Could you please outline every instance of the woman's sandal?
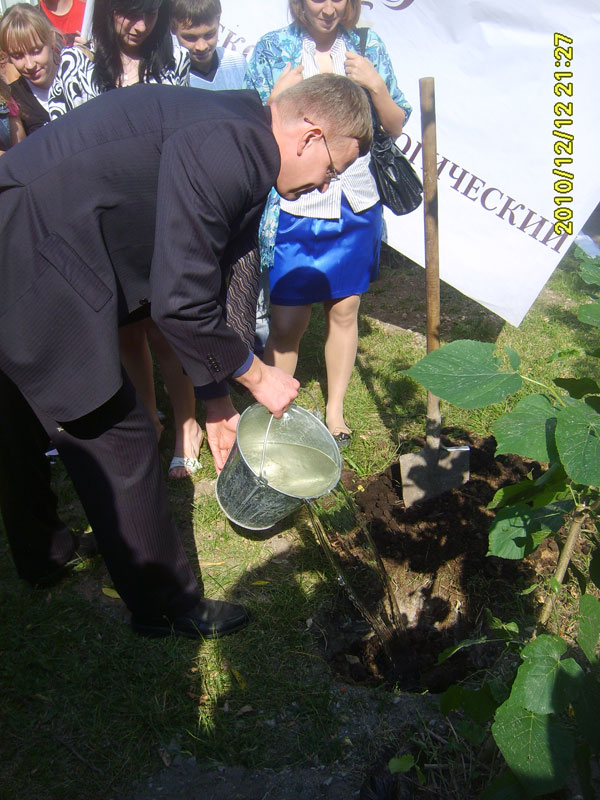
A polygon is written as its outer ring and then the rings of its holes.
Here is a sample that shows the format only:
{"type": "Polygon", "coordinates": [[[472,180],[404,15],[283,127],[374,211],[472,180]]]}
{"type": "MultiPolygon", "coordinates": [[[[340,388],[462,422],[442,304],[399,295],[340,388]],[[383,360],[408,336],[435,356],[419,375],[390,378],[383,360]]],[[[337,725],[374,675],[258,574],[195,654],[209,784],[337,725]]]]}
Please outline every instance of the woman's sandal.
{"type": "Polygon", "coordinates": [[[169,467],[169,478],[174,479],[179,476],[172,476],[171,473],[173,469],[182,467],[186,469],[188,476],[189,476],[200,470],[202,466],[201,462],[197,458],[191,457],[180,457],[174,456],[171,461],[169,467]]]}
{"type": "MultiPolygon", "coordinates": [[[[183,478],[185,476],[176,476],[170,474],[174,469],[183,468],[185,469],[188,477],[194,474],[200,470],[202,466],[201,462],[197,457],[177,456],[173,456],[170,463],[168,471],[168,478],[175,479],[183,478]]],[[[198,447],[201,447],[204,440],[204,435],[202,431],[198,447]]]]}
{"type": "Polygon", "coordinates": [[[337,444],[339,449],[341,450],[347,447],[351,443],[352,437],[352,432],[347,432],[343,432],[333,433],[333,437],[337,444]]]}

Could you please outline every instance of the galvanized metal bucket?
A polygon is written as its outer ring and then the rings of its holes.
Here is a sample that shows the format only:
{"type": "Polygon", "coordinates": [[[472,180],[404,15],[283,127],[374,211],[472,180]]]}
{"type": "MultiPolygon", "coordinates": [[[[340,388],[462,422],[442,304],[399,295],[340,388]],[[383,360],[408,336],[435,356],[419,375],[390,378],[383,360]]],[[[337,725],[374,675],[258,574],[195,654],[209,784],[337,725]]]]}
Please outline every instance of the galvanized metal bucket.
{"type": "Polygon", "coordinates": [[[247,529],[254,530],[268,529],[300,507],[304,501],[315,499],[331,491],[340,480],[342,461],[337,443],[325,425],[311,412],[297,405],[291,405],[281,419],[275,419],[262,404],[254,404],[243,412],[238,423],[235,444],[216,482],[215,493],[220,506],[231,521],[247,529]]]}

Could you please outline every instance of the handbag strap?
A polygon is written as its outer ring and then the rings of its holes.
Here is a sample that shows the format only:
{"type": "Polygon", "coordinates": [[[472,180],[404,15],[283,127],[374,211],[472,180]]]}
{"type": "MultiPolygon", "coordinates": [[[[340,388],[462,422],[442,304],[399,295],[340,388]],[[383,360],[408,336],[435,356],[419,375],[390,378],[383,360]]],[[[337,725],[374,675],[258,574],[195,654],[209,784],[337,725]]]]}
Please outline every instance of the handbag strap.
{"type": "MultiPolygon", "coordinates": [[[[366,51],[366,43],[369,29],[366,27],[356,28],[356,30],[359,36],[360,50],[360,55],[365,57],[366,51]]],[[[381,127],[381,122],[378,114],[372,101],[370,94],[367,89],[364,89],[370,105],[374,124],[374,128],[381,127]]]]}
{"type": "Polygon", "coordinates": [[[360,48],[360,55],[364,57],[366,50],[366,42],[368,34],[368,28],[363,27],[356,29],[359,36],[360,48]]]}

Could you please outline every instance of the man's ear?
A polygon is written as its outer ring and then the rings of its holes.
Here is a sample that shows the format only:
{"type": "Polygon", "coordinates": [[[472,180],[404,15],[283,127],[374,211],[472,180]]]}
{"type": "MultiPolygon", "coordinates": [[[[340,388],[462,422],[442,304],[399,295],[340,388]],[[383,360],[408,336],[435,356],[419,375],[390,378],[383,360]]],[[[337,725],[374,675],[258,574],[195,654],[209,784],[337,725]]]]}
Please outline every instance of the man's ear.
{"type": "Polygon", "coordinates": [[[310,127],[305,128],[298,142],[297,151],[297,155],[301,156],[305,149],[309,148],[317,141],[321,138],[323,134],[320,126],[310,123],[308,123],[310,127]]]}

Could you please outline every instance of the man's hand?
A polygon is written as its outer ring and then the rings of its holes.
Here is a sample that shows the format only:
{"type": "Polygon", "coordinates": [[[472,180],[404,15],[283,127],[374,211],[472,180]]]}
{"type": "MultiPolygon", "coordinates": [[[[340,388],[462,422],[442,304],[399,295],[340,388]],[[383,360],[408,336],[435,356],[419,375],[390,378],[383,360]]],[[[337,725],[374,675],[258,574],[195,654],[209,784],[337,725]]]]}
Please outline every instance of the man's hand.
{"type": "Polygon", "coordinates": [[[238,377],[237,381],[248,389],[257,401],[265,406],[276,418],[280,418],[287,409],[292,401],[297,397],[300,384],[295,378],[277,367],[268,366],[255,356],[250,369],[238,377]]]}
{"type": "Polygon", "coordinates": [[[220,473],[235,442],[238,421],[240,416],[234,407],[229,396],[204,401],[206,410],[206,434],[208,443],[212,453],[217,473],[220,473]]]}

